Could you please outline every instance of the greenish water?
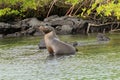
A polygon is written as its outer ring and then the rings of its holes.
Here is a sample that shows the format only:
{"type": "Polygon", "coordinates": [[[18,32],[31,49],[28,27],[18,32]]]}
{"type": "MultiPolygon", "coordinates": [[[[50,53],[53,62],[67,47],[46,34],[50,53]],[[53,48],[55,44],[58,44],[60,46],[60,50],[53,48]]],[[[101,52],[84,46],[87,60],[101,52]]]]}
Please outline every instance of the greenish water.
{"type": "MultiPolygon", "coordinates": [[[[111,38],[110,42],[103,44],[93,44],[85,46],[81,46],[77,47],[79,51],[74,55],[68,56],[52,57],[48,56],[48,53],[46,49],[44,50],[39,50],[37,44],[39,43],[40,37],[28,37],[16,38],[12,38],[0,39],[0,80],[120,80],[120,35],[119,33],[117,34],[106,34],[111,38]]],[[[70,42],[74,41],[85,42],[90,42],[95,41],[96,37],[95,39],[96,34],[90,34],[89,36],[77,35],[69,35],[59,36],[61,40],[70,42]]]]}

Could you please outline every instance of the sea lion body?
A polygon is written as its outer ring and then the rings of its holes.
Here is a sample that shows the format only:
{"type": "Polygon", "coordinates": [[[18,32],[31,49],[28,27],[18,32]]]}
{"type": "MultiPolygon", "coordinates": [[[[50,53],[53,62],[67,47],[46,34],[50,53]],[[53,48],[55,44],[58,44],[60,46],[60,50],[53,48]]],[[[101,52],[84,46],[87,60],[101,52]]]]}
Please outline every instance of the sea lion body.
{"type": "Polygon", "coordinates": [[[76,49],[71,45],[59,40],[59,39],[56,34],[54,30],[51,30],[51,28],[50,31],[45,31],[48,30],[49,30],[48,28],[42,27],[40,28],[45,34],[44,38],[47,49],[51,56],[52,55],[64,55],[75,54],[76,53],[76,49]]]}

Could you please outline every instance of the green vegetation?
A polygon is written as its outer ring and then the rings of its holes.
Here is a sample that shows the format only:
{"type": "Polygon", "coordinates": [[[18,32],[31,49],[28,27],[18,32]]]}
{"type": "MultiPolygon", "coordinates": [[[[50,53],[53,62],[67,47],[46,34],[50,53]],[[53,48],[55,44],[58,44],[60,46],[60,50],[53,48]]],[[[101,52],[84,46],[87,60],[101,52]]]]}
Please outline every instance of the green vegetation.
{"type": "Polygon", "coordinates": [[[109,16],[113,16],[118,17],[116,18],[120,20],[120,13],[119,15],[120,11],[120,0],[118,4],[117,2],[116,5],[112,0],[111,2],[107,4],[101,5],[100,6],[96,8],[96,10],[99,16],[100,15],[109,16]],[[103,14],[102,15],[102,13],[103,13],[103,14]]]}
{"type": "Polygon", "coordinates": [[[57,7],[61,7],[63,5],[69,5],[67,10],[66,15],[74,15],[72,16],[79,15],[77,16],[85,18],[99,21],[104,20],[100,23],[103,23],[111,21],[115,21],[120,20],[120,0],[60,0],[62,1],[56,0],[0,0],[0,18],[18,18],[22,19],[20,18],[35,17],[44,17],[49,16],[50,12],[54,11],[50,9],[54,9],[55,8],[51,8],[55,5],[55,3],[61,2],[63,4],[57,7]]]}
{"type": "Polygon", "coordinates": [[[39,10],[40,7],[42,7],[47,4],[50,0],[0,0],[0,16],[1,20],[4,18],[18,18],[16,19],[20,18],[20,19],[28,17],[34,17],[36,14],[38,16],[40,12],[45,11],[43,10],[39,10]]]}
{"type": "Polygon", "coordinates": [[[90,17],[91,15],[91,18],[105,20],[106,18],[106,21],[102,21],[102,23],[108,22],[108,20],[114,21],[120,20],[120,13],[119,15],[120,11],[120,0],[116,1],[118,0],[105,0],[107,1],[101,0],[97,0],[93,2],[91,6],[88,7],[90,8],[85,7],[82,9],[83,11],[81,15],[81,16],[86,17],[90,17]],[[112,17],[112,20],[111,19],[112,17]]]}

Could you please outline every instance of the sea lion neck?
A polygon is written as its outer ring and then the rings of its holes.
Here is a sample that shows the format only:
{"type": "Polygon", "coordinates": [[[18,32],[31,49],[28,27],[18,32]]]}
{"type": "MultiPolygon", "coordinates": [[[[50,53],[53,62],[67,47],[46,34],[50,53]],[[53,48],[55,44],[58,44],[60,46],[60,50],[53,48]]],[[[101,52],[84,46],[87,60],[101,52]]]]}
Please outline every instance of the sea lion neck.
{"type": "Polygon", "coordinates": [[[53,31],[52,31],[48,33],[44,36],[50,39],[57,38],[58,38],[55,32],[53,31]]]}

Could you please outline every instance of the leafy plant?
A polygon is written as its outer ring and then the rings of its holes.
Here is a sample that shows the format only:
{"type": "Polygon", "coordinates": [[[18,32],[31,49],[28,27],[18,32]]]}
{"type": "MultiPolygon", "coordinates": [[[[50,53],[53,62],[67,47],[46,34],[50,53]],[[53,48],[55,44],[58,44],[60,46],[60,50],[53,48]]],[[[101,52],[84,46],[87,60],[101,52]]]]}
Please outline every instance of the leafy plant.
{"type": "Polygon", "coordinates": [[[3,8],[5,9],[0,9],[0,16],[6,15],[7,13],[11,11],[11,8],[3,8]]]}
{"type": "MultiPolygon", "coordinates": [[[[109,17],[112,17],[116,19],[116,20],[120,20],[120,0],[60,0],[63,2],[61,3],[69,4],[71,5],[69,9],[66,13],[66,15],[75,15],[78,11],[79,9],[79,13],[80,17],[81,17],[85,18],[90,19],[90,17],[97,19],[97,18],[101,18],[101,20],[104,19],[109,19],[109,17]]],[[[0,17],[2,16],[13,15],[17,15],[21,17],[25,17],[28,14],[33,15],[37,14],[38,16],[41,10],[41,14],[42,12],[43,11],[48,12],[48,14],[47,15],[48,17],[54,4],[58,2],[57,0],[0,0],[0,17]],[[44,5],[48,7],[50,6],[50,9],[49,7],[48,11],[46,9],[42,9],[39,7],[44,7],[44,5]],[[29,11],[37,11],[33,13],[29,11]],[[53,3],[50,2],[54,1],[53,2],[53,3]]],[[[44,15],[46,15],[45,13],[44,15]]]]}
{"type": "Polygon", "coordinates": [[[8,16],[12,15],[10,16],[14,15],[18,15],[18,17],[24,17],[28,14],[35,15],[31,13],[27,10],[32,10],[37,11],[37,8],[40,7],[44,6],[45,5],[50,1],[52,0],[0,0],[0,17],[4,16],[8,16]],[[28,12],[27,14],[25,13],[28,12]]]}
{"type": "Polygon", "coordinates": [[[110,1],[98,0],[96,0],[92,3],[91,7],[90,5],[88,9],[87,7],[82,8],[82,13],[80,13],[81,17],[88,18],[91,16],[93,18],[94,17],[95,18],[96,17],[97,19],[97,16],[101,17],[102,20],[103,18],[106,19],[110,17],[116,17],[117,20],[120,20],[120,0],[118,2],[112,1],[114,0],[110,1]]]}
{"type": "Polygon", "coordinates": [[[79,3],[79,0],[66,0],[66,4],[67,3],[73,4],[72,5],[68,11],[67,11],[66,15],[72,15],[75,5],[79,3]]]}

